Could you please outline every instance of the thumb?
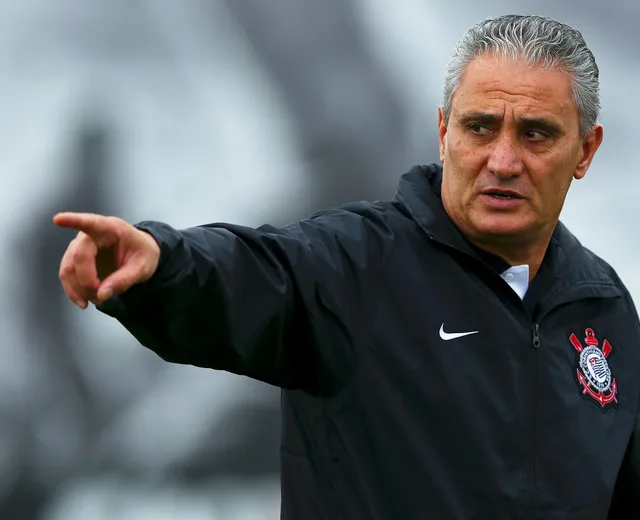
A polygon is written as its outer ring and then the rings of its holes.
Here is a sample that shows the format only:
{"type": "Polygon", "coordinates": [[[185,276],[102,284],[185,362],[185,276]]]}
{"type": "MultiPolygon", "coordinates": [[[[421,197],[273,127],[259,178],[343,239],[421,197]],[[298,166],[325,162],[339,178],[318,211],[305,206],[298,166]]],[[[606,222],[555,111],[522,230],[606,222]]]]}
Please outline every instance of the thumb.
{"type": "Polygon", "coordinates": [[[140,277],[140,268],[136,265],[126,265],[125,265],[108,276],[103,280],[98,289],[97,294],[98,299],[103,302],[114,296],[122,294],[139,281],[140,277]]]}

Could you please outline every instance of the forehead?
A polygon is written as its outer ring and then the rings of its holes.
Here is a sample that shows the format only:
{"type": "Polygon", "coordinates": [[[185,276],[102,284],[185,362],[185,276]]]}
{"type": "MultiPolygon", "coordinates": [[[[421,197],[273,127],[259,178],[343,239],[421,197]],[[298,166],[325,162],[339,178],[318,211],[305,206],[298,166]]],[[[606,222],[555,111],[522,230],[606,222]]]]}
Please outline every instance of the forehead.
{"type": "Polygon", "coordinates": [[[521,60],[517,61],[489,56],[482,56],[471,61],[465,70],[452,99],[452,114],[457,115],[471,111],[478,112],[489,111],[507,115],[543,115],[554,118],[560,123],[568,125],[579,121],[579,112],[573,97],[571,77],[564,70],[557,68],[547,70],[529,65],[521,60]]]}

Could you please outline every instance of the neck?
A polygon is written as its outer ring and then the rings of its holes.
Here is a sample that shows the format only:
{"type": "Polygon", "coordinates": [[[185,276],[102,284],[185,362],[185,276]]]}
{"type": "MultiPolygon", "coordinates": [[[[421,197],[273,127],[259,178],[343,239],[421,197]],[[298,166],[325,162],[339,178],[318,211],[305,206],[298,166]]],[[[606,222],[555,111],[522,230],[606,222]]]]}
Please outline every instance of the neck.
{"type": "Polygon", "coordinates": [[[511,266],[520,265],[529,265],[530,281],[535,277],[540,268],[547,250],[551,238],[550,234],[545,240],[537,242],[534,244],[522,244],[518,245],[508,244],[498,244],[494,242],[487,242],[474,240],[470,240],[474,245],[485,251],[501,258],[511,266]]]}

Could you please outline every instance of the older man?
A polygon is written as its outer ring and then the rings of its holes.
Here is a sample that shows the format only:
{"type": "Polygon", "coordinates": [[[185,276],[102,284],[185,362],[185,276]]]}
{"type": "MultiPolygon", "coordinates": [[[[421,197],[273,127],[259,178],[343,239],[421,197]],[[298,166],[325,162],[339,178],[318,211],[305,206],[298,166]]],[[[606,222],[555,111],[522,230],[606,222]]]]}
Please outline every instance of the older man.
{"type": "Polygon", "coordinates": [[[63,213],[54,218],[58,225],[80,230],[61,262],[60,278],[68,297],[84,309],[90,301],[122,323],[142,344],[168,361],[225,370],[283,387],[282,518],[291,519],[598,519],[628,518],[639,500],[638,411],[640,392],[640,323],[630,295],[612,268],[585,248],[558,220],[570,184],[585,175],[604,135],[597,121],[599,109],[598,68],[579,32],[557,21],[537,16],[504,16],[472,26],[457,47],[447,69],[444,104],[439,113],[440,165],[416,166],[403,176],[394,201],[345,205],[282,228],[266,226],[257,229],[218,223],[179,231],[158,221],[132,225],[114,217],[63,213]]]}

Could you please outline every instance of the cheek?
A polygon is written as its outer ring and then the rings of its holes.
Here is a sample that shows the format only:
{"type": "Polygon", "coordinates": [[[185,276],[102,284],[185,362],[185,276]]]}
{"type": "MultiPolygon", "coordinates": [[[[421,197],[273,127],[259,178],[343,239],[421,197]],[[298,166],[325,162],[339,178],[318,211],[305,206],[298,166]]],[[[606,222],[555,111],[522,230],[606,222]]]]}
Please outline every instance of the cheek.
{"type": "Polygon", "coordinates": [[[456,198],[462,206],[468,206],[470,203],[470,193],[474,191],[472,190],[479,173],[482,169],[485,159],[481,151],[465,142],[461,137],[451,137],[447,143],[446,158],[448,162],[447,167],[449,174],[448,184],[451,192],[456,194],[456,198]]]}
{"type": "Polygon", "coordinates": [[[475,176],[463,169],[455,169],[450,167],[447,171],[446,182],[443,182],[443,190],[447,190],[450,208],[460,215],[471,210],[473,206],[473,196],[475,181],[475,176]]]}
{"type": "Polygon", "coordinates": [[[530,175],[538,196],[538,204],[551,212],[557,211],[562,205],[573,178],[573,173],[571,169],[571,165],[569,161],[556,161],[558,160],[539,165],[538,171],[542,173],[535,175],[530,175]]]}
{"type": "Polygon", "coordinates": [[[447,155],[454,160],[458,159],[464,155],[464,145],[463,141],[460,136],[451,132],[447,137],[446,147],[447,155]]]}
{"type": "Polygon", "coordinates": [[[452,140],[448,150],[448,154],[451,160],[461,172],[477,172],[487,160],[487,155],[486,151],[476,146],[471,145],[464,139],[460,135],[452,140]]]}
{"type": "Polygon", "coordinates": [[[477,162],[477,151],[471,147],[459,136],[455,136],[451,135],[447,143],[446,157],[449,162],[454,165],[456,170],[463,174],[465,170],[469,169],[471,165],[477,162]]]}

